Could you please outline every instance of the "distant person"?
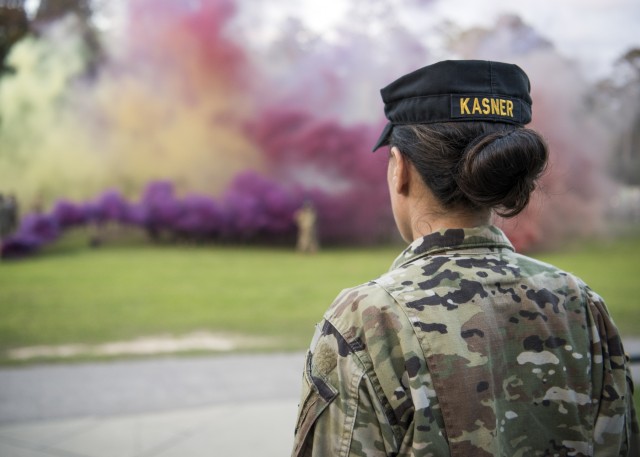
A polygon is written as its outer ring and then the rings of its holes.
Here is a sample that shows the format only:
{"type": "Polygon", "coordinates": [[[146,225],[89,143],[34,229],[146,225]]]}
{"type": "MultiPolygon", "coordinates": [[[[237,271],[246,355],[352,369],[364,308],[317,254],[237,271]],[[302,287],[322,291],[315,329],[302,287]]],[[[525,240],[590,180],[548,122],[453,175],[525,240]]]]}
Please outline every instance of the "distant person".
{"type": "Polygon", "coordinates": [[[11,195],[6,196],[0,193],[0,241],[7,238],[9,236],[16,230],[18,222],[17,203],[15,196],[11,195]]]}
{"type": "Polygon", "coordinates": [[[308,200],[303,203],[301,208],[294,215],[298,230],[297,247],[297,251],[305,253],[314,253],[318,251],[319,247],[317,232],[317,214],[312,202],[308,200]]]}
{"type": "Polygon", "coordinates": [[[529,77],[517,65],[484,61],[444,61],[417,70],[394,81],[381,91],[388,123],[373,150],[388,145],[388,185],[392,210],[400,234],[409,245],[381,277],[341,292],[319,323],[304,365],[303,389],[295,435],[293,456],[469,456],[638,456],[638,425],[632,400],[632,382],[621,338],[602,299],[575,275],[517,253],[501,230],[491,223],[492,212],[510,218],[523,211],[548,160],[547,146],[539,134],[523,126],[532,120],[529,77]]]}
{"type": "Polygon", "coordinates": [[[0,193],[0,243],[9,233],[9,219],[8,210],[4,195],[0,193]]]}
{"type": "Polygon", "coordinates": [[[14,194],[10,194],[7,198],[5,202],[5,206],[7,214],[7,224],[9,233],[13,233],[17,228],[19,220],[19,209],[17,199],[14,194]]]}

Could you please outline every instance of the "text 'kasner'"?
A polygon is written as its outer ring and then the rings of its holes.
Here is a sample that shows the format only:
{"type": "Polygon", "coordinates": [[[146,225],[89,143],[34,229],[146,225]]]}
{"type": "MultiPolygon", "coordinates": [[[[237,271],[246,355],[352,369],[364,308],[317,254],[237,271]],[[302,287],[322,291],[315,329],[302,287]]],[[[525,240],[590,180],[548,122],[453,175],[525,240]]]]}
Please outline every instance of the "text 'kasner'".
{"type": "Polygon", "coordinates": [[[460,115],[474,115],[479,114],[488,115],[494,115],[514,117],[513,110],[514,105],[513,101],[509,100],[494,98],[466,97],[461,97],[459,101],[460,103],[460,115]]]}

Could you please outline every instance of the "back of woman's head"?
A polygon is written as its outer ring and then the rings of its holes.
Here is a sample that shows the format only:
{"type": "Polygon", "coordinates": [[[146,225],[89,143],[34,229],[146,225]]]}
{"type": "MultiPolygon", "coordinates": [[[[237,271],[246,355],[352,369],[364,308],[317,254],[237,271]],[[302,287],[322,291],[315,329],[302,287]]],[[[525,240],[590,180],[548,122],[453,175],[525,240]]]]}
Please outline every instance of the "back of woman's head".
{"type": "Polygon", "coordinates": [[[504,217],[512,217],[520,213],[527,205],[538,179],[545,169],[548,156],[547,146],[542,137],[535,131],[515,125],[488,121],[464,121],[406,125],[395,125],[389,136],[389,145],[397,147],[403,155],[411,161],[427,186],[445,210],[492,210],[504,217]]]}

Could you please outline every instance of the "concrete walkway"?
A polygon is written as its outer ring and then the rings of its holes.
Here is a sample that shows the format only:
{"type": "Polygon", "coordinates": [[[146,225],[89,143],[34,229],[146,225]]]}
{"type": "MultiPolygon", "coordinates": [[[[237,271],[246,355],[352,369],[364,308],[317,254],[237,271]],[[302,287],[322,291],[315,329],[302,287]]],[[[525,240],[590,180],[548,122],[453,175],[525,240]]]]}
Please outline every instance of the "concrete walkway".
{"type": "Polygon", "coordinates": [[[290,455],[298,403],[304,353],[175,358],[83,364],[46,365],[30,367],[0,369],[0,457],[146,457],[253,456],[277,457],[290,455]]]}
{"type": "MultiPolygon", "coordinates": [[[[290,455],[298,401],[304,353],[218,356],[214,357],[165,358],[82,364],[59,364],[0,369],[0,457],[164,457],[245,456],[278,457],[290,455]]],[[[640,354],[640,340],[624,341],[628,353],[640,354]]],[[[640,364],[633,367],[634,382],[640,386],[640,364]]]]}

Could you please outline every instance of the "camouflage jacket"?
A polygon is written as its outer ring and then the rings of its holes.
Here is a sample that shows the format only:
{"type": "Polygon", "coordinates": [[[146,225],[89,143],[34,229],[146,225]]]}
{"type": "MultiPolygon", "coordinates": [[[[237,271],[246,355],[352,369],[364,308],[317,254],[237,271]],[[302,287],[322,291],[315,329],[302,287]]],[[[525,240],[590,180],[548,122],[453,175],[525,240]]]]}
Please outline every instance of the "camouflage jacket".
{"type": "Polygon", "coordinates": [[[565,456],[637,456],[638,425],[632,403],[632,383],[620,337],[601,298],[575,276],[516,253],[500,229],[490,226],[437,232],[415,241],[396,259],[390,271],[374,281],[341,292],[319,324],[306,359],[293,456],[565,456]]]}

